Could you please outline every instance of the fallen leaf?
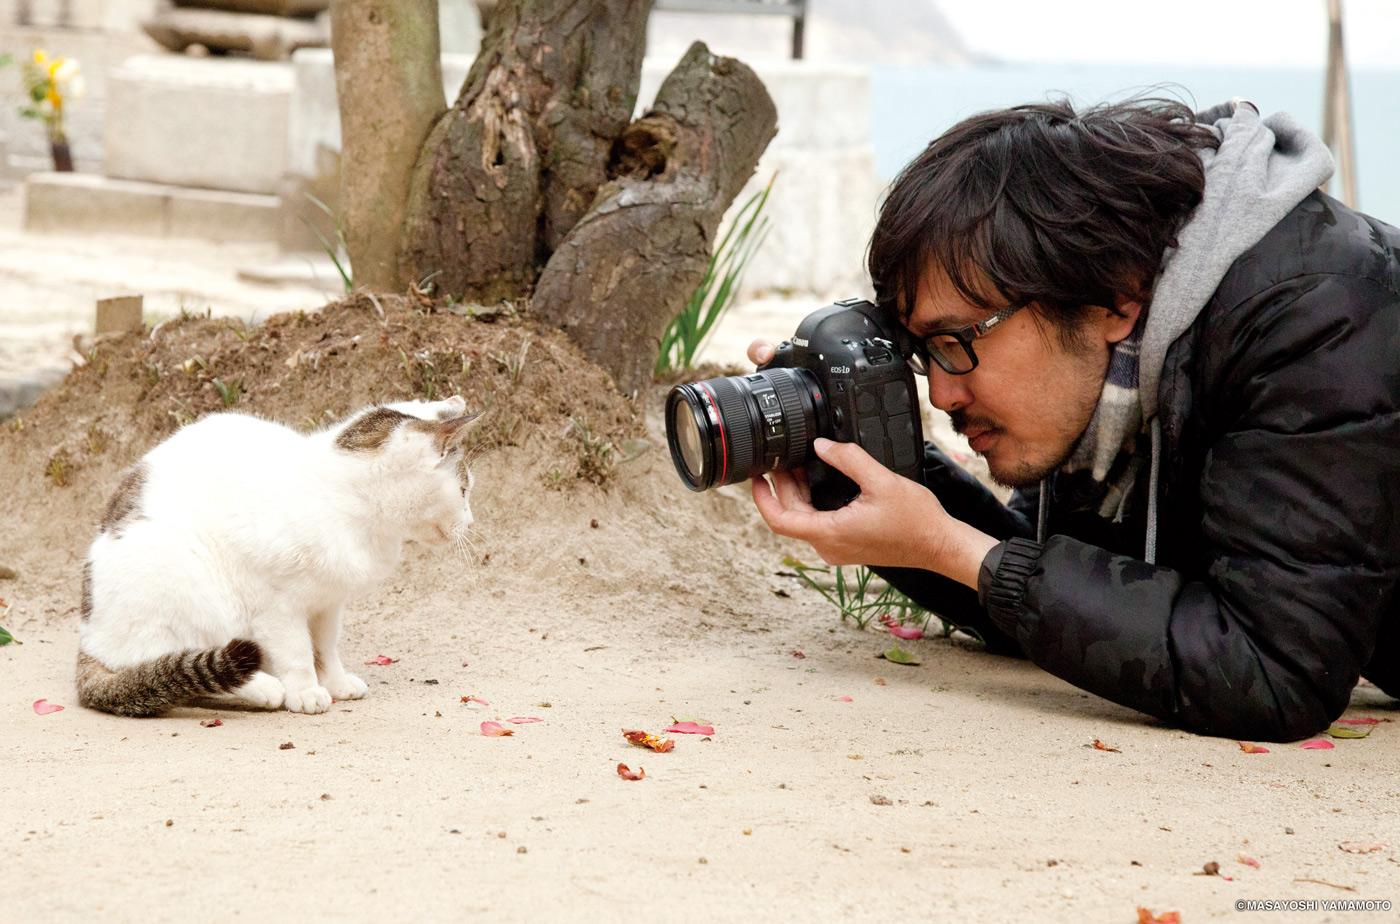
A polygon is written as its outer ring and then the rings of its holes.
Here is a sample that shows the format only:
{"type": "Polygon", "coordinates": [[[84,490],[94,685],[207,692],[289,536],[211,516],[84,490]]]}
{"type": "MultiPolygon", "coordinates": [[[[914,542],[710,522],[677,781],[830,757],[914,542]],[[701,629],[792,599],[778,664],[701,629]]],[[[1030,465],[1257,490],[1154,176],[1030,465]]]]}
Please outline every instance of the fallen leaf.
{"type": "Polygon", "coordinates": [[[622,733],[627,740],[634,745],[648,748],[657,753],[664,753],[672,749],[675,744],[674,740],[668,739],[664,740],[658,737],[639,730],[631,730],[623,729],[622,733]]]}
{"type": "Polygon", "coordinates": [[[692,721],[683,721],[664,728],[663,732],[669,733],[713,735],[715,730],[712,726],[702,725],[692,721]]]}
{"type": "Polygon", "coordinates": [[[918,666],[921,662],[912,654],[905,651],[897,645],[887,652],[883,652],[880,656],[893,663],[908,666],[918,666]]]}
{"type": "Polygon", "coordinates": [[[482,736],[497,737],[510,736],[514,734],[513,729],[506,729],[497,722],[491,721],[483,721],[480,727],[482,736]]]}
{"type": "Polygon", "coordinates": [[[468,704],[470,706],[477,703],[477,707],[489,706],[490,702],[473,695],[469,695],[460,697],[460,702],[468,704]]]}
{"type": "Polygon", "coordinates": [[[796,650],[792,652],[792,656],[797,659],[805,659],[806,657],[804,653],[796,650]]]}
{"type": "Polygon", "coordinates": [[[1237,742],[1244,753],[1270,753],[1269,749],[1261,747],[1257,745],[1247,742],[1239,741],[1237,742]]]}
{"type": "MultiPolygon", "coordinates": [[[[11,633],[3,627],[0,627],[0,646],[14,642],[18,644],[11,633]]],[[[0,604],[3,604],[3,600],[0,600],[0,604]]]]}
{"type": "Polygon", "coordinates": [[[1180,913],[1177,911],[1172,911],[1164,912],[1160,915],[1154,916],[1151,910],[1141,907],[1137,907],[1138,919],[1138,924],[1179,924],[1180,920],[1180,913]]]}
{"type": "Polygon", "coordinates": [[[45,715],[64,710],[63,705],[51,704],[45,699],[39,699],[34,702],[32,707],[35,713],[39,715],[45,715]]]}
{"type": "Polygon", "coordinates": [[[1330,726],[1326,729],[1326,734],[1334,738],[1363,738],[1369,735],[1373,729],[1375,725],[1364,724],[1357,727],[1344,725],[1338,723],[1330,726]]]}
{"type": "Polygon", "coordinates": [[[912,626],[907,626],[896,624],[891,624],[887,627],[890,634],[902,639],[909,640],[918,639],[922,637],[922,632],[919,628],[912,626]]]}
{"type": "Polygon", "coordinates": [[[397,660],[384,655],[381,655],[364,662],[367,665],[387,665],[393,663],[397,660]]]}
{"type": "Polygon", "coordinates": [[[617,766],[617,774],[625,780],[634,781],[643,779],[645,775],[644,768],[639,766],[635,773],[629,769],[627,765],[620,762],[617,766]]]}
{"type": "Polygon", "coordinates": [[[1242,853],[1238,853],[1237,856],[1238,861],[1243,864],[1257,869],[1261,868],[1258,860],[1248,855],[1242,853]]]}
{"type": "Polygon", "coordinates": [[[852,698],[848,696],[839,696],[837,697],[832,697],[832,701],[843,702],[853,702],[852,698]]]}
{"type": "Polygon", "coordinates": [[[222,721],[218,718],[212,718],[214,719],[203,720],[199,723],[203,727],[218,727],[223,725],[222,721]]]}
{"type": "Polygon", "coordinates": [[[888,797],[882,794],[873,794],[868,798],[872,804],[882,806],[889,806],[893,804],[892,800],[888,797]]]}
{"type": "Polygon", "coordinates": [[[1375,852],[1379,852],[1388,845],[1384,843],[1378,843],[1347,841],[1339,843],[1339,848],[1345,852],[1356,854],[1375,852]]]}
{"type": "Polygon", "coordinates": [[[1220,864],[1216,861],[1208,861],[1203,866],[1201,871],[1194,873],[1194,875],[1203,876],[1217,876],[1222,879],[1228,881],[1234,881],[1232,877],[1226,876],[1220,873],[1220,864]]]}
{"type": "Polygon", "coordinates": [[[541,719],[532,717],[514,717],[504,720],[513,724],[525,724],[541,722],[541,719]]]}
{"type": "Polygon", "coordinates": [[[1331,749],[1335,747],[1332,743],[1324,740],[1317,739],[1302,743],[1299,747],[1303,749],[1316,749],[1320,750],[1331,749]]]}
{"type": "Polygon", "coordinates": [[[1097,750],[1106,751],[1116,753],[1122,753],[1119,749],[1108,747],[1100,739],[1094,739],[1092,747],[1097,750]]]}
{"type": "Polygon", "coordinates": [[[874,678],[873,683],[874,685],[885,686],[887,685],[886,679],[877,677],[878,678],[874,678]]]}

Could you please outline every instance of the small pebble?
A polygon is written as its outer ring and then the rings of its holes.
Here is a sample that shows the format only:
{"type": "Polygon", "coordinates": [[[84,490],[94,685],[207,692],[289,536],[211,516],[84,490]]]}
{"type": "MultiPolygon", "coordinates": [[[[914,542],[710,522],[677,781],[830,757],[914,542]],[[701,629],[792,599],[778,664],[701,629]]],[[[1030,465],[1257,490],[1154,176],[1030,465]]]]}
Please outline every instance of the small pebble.
{"type": "Polygon", "coordinates": [[[279,745],[279,750],[284,750],[295,749],[294,742],[289,741],[279,745]]]}
{"type": "Polygon", "coordinates": [[[1285,827],[1283,832],[1287,835],[1291,835],[1295,833],[1293,827],[1285,827]]]}
{"type": "Polygon", "coordinates": [[[746,836],[752,835],[752,828],[745,828],[742,833],[746,836]]]}
{"type": "Polygon", "coordinates": [[[706,858],[704,857],[700,857],[698,861],[701,864],[707,864],[708,862],[706,858]]]}
{"type": "Polygon", "coordinates": [[[165,822],[165,826],[168,827],[173,826],[173,819],[167,819],[165,822]]]}
{"type": "Polygon", "coordinates": [[[320,797],[321,801],[330,801],[334,798],[328,793],[323,793],[320,797]]]}
{"type": "Polygon", "coordinates": [[[517,848],[517,854],[527,854],[527,849],[523,844],[517,848]]]}

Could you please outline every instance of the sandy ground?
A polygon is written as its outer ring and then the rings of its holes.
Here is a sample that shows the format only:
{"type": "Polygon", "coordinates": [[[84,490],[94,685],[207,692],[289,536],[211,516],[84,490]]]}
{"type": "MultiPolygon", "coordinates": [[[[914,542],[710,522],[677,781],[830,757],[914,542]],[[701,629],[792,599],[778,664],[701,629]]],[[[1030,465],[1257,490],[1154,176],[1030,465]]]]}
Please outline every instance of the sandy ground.
{"type": "MultiPolygon", "coordinates": [[[[1270,744],[1270,754],[1245,754],[1234,741],[1196,737],[1082,693],[1030,665],[940,637],[905,643],[923,662],[907,668],[876,659],[891,637],[843,623],[820,595],[783,572],[782,556],[808,552],[766,533],[742,490],[686,493],[659,448],[619,467],[610,486],[544,491],[521,451],[501,450],[480,463],[474,500],[486,564],[415,549],[389,584],[351,607],[342,649],[349,664],[387,654],[396,663],[359,668],[372,693],[320,716],[189,709],[155,720],[122,719],[79,709],[72,688],[80,559],[100,511],[99,492],[1,499],[0,563],[19,568],[19,579],[0,582],[0,622],[25,644],[0,647],[0,738],[7,748],[0,780],[0,920],[11,921],[794,921],[1138,921],[1138,908],[1181,911],[1181,921],[1395,921],[1400,901],[1400,722],[1324,751],[1270,744]],[[1237,900],[1391,901],[1391,911],[1237,912],[1237,900]],[[675,750],[657,755],[628,745],[621,728],[658,732],[674,718],[712,723],[710,739],[673,733],[675,750]],[[536,716],[507,739],[482,737],[481,721],[536,716]],[[641,782],[620,779],[617,763],[647,770],[641,782]],[[32,710],[40,697],[67,707],[47,716],[32,710]],[[1340,843],[1387,844],[1374,852],[1346,853],[1340,843]],[[478,710],[461,703],[468,694],[491,702],[478,710]],[[1222,875],[1199,874],[1213,860],[1222,875]]],[[[73,279],[101,272],[115,245],[46,239],[21,246],[62,250],[74,268],[24,276],[37,298],[76,299],[73,279]]],[[[1400,719],[1396,702],[1359,687],[1350,715],[1400,719]]],[[[206,285],[214,269],[173,268],[206,285]]],[[[22,273],[6,256],[5,286],[22,273]]],[[[757,330],[727,332],[741,346],[757,330]]],[[[293,295],[267,289],[269,306],[293,295]]]]}

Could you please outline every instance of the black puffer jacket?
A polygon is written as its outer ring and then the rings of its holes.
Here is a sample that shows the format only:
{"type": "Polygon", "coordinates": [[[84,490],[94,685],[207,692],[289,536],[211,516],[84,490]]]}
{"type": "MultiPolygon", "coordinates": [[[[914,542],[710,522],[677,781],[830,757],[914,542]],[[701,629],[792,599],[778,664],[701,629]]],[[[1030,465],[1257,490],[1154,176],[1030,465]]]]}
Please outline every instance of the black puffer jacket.
{"type": "Polygon", "coordinates": [[[1054,477],[1046,543],[1035,543],[1038,491],[1021,493],[1007,507],[935,450],[929,449],[926,481],[951,513],[1005,541],[984,562],[978,593],[927,571],[880,569],[892,582],[926,606],[980,632],[994,649],[1018,649],[1048,671],[1090,692],[1200,733],[1263,740],[1294,740],[1317,732],[1342,713],[1359,675],[1400,697],[1400,250],[1400,232],[1315,192],[1234,263],[1195,323],[1170,347],[1158,392],[1163,433],[1157,565],[1144,562],[1147,478],[1139,478],[1129,515],[1118,525],[1097,517],[1098,492],[1080,475],[1054,477]]]}

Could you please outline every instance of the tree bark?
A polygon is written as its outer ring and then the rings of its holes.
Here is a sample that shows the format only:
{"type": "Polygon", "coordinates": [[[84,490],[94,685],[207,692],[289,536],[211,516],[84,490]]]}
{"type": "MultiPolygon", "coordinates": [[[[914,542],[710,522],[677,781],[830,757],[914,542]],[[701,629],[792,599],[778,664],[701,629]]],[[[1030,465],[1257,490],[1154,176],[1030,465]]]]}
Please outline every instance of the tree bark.
{"type": "Polygon", "coordinates": [[[414,169],[401,254],[401,281],[413,281],[432,275],[438,292],[466,300],[493,301],[520,297],[528,292],[545,260],[587,209],[605,178],[607,156],[613,140],[629,121],[637,96],[650,0],[521,0],[498,5],[460,98],[431,134],[414,169]]]}
{"type": "Polygon", "coordinates": [[[661,86],[654,108],[630,126],[614,143],[609,168],[610,181],[599,190],[591,211],[573,227],[546,264],[533,296],[532,311],[546,322],[563,328],[591,359],[610,371],[624,394],[649,385],[663,331],[698,286],[708,263],[719,221],[755,169],[760,156],[776,132],[776,109],[760,79],[741,61],[712,55],[703,43],[696,42],[661,86]]]}
{"type": "Polygon", "coordinates": [[[412,169],[433,124],[446,109],[439,51],[437,0],[334,0],[331,7],[332,38],[342,138],[343,229],[355,284],[380,292],[401,291],[399,251],[412,169]]]}

